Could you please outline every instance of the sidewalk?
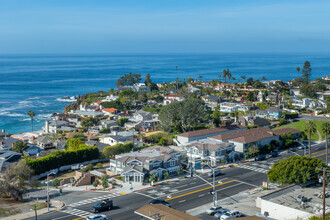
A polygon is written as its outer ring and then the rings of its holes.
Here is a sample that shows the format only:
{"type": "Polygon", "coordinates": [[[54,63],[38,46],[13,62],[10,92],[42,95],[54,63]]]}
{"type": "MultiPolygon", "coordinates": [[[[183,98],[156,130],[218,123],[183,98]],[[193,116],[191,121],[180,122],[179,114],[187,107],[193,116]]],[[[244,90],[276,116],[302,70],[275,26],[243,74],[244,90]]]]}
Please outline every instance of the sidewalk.
{"type": "MultiPolygon", "coordinates": [[[[35,217],[35,211],[33,210],[29,212],[20,213],[15,215],[13,215],[6,217],[0,219],[4,220],[19,220],[28,218],[33,217],[35,217]]],[[[55,200],[51,200],[51,202],[52,206],[49,208],[49,212],[52,212],[60,209],[64,207],[65,205],[63,202],[55,200]]],[[[44,209],[37,210],[37,214],[38,216],[44,214],[48,212],[47,208],[42,208],[44,209]]]]}

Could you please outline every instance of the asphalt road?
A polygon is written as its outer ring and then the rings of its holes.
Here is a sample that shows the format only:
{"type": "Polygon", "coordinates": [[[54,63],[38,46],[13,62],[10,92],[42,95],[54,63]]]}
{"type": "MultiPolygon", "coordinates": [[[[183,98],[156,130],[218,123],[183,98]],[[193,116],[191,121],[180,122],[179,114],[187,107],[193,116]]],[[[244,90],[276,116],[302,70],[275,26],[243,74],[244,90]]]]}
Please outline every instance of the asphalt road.
{"type": "MultiPolygon", "coordinates": [[[[115,209],[101,213],[116,220],[127,219],[140,219],[140,217],[133,212],[154,198],[158,198],[167,200],[173,208],[181,211],[185,211],[207,204],[212,203],[213,198],[210,192],[213,187],[198,177],[192,177],[179,180],[160,185],[153,188],[127,194],[122,194],[87,192],[67,192],[62,196],[62,200],[66,202],[67,206],[65,209],[38,216],[38,220],[62,220],[83,219],[83,216],[91,215],[90,209],[93,204],[106,198],[112,198],[115,209]]],[[[267,177],[266,173],[271,167],[275,163],[282,159],[295,155],[303,155],[305,150],[299,150],[295,152],[284,152],[278,157],[272,158],[262,161],[255,161],[234,167],[223,169],[223,175],[216,177],[216,188],[218,200],[232,196],[241,192],[255,188],[261,185],[263,181],[267,181],[267,177]]],[[[325,160],[325,143],[312,146],[312,157],[319,158],[325,160]]],[[[205,174],[200,176],[212,183],[212,179],[205,174]]],[[[35,218],[29,218],[32,220],[35,218]]]]}

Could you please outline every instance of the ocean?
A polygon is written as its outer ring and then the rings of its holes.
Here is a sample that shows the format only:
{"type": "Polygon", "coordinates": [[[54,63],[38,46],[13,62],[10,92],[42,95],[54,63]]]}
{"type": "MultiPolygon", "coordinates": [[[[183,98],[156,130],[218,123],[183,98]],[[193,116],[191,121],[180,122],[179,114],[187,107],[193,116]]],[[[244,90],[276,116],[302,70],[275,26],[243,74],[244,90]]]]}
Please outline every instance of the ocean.
{"type": "Polygon", "coordinates": [[[143,77],[149,72],[153,81],[158,83],[174,80],[177,76],[181,79],[191,77],[196,78],[201,74],[204,80],[216,79],[223,69],[229,68],[233,77],[240,81],[242,75],[259,79],[265,77],[269,80],[282,80],[287,81],[297,77],[296,66],[302,67],[306,60],[310,61],[312,69],[312,78],[317,78],[328,75],[330,71],[330,54],[200,54],[193,54],[159,55],[155,54],[145,55],[109,55],[0,55],[0,128],[12,133],[31,131],[31,123],[27,113],[28,109],[34,111],[36,115],[34,122],[35,131],[41,129],[45,120],[49,119],[50,115],[55,112],[61,112],[68,103],[57,100],[64,96],[73,96],[91,92],[106,91],[115,86],[115,82],[122,74],[130,72],[141,73],[143,77]],[[178,72],[175,70],[178,65],[178,72]]]}

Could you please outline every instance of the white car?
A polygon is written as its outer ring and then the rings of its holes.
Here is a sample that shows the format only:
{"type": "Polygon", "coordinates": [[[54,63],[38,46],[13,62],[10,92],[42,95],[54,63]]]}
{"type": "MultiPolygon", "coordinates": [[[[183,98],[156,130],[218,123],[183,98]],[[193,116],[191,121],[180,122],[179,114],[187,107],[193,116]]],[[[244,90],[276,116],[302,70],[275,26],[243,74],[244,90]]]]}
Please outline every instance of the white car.
{"type": "Polygon", "coordinates": [[[206,214],[210,215],[214,215],[217,211],[222,209],[222,207],[220,206],[216,207],[212,207],[206,211],[206,214]]]}
{"type": "Polygon", "coordinates": [[[93,215],[86,218],[86,220],[111,220],[111,219],[107,217],[108,216],[101,214],[97,214],[99,215],[93,215]]]}
{"type": "Polygon", "coordinates": [[[234,210],[233,210],[231,211],[230,211],[224,214],[220,217],[221,220],[230,219],[236,218],[241,216],[241,215],[238,211],[234,210]]]}

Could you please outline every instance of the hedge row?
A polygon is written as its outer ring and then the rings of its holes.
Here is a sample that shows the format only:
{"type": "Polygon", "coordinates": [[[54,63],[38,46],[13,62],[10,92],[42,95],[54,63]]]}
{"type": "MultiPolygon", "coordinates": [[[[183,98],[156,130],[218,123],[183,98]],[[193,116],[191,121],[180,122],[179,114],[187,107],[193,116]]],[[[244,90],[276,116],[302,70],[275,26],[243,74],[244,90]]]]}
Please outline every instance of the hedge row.
{"type": "Polygon", "coordinates": [[[113,146],[105,147],[103,150],[102,154],[108,158],[110,158],[114,156],[122,153],[126,153],[132,151],[133,147],[133,145],[130,141],[129,143],[123,144],[120,143],[113,146]]]}
{"type": "Polygon", "coordinates": [[[55,169],[65,165],[67,165],[79,163],[86,161],[88,161],[99,158],[99,151],[97,147],[87,147],[82,149],[74,150],[70,150],[64,151],[64,150],[52,152],[51,154],[41,158],[37,159],[33,159],[27,158],[27,163],[35,172],[35,174],[38,174],[43,173],[52,169],[55,169]]]}

